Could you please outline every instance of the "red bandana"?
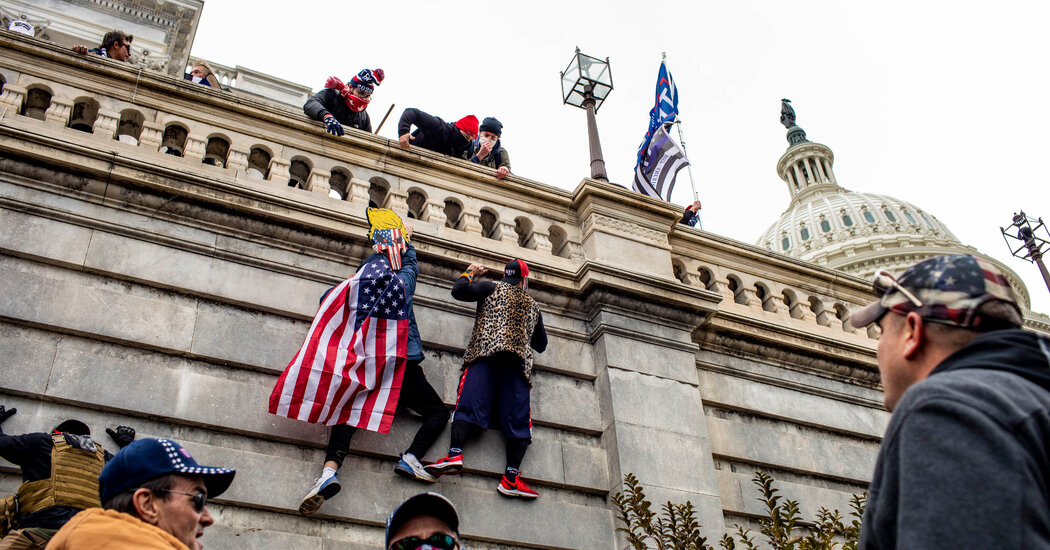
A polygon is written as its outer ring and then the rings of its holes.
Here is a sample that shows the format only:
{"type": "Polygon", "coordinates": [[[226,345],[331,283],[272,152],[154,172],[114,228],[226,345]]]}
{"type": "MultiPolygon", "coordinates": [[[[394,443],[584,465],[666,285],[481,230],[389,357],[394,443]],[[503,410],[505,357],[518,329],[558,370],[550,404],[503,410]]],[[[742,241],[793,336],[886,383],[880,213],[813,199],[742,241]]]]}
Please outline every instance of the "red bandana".
{"type": "Polygon", "coordinates": [[[327,89],[335,89],[339,91],[346,102],[348,108],[354,112],[360,112],[365,110],[369,103],[369,100],[360,98],[350,92],[350,86],[346,85],[339,79],[333,76],[327,79],[324,87],[327,89]]]}

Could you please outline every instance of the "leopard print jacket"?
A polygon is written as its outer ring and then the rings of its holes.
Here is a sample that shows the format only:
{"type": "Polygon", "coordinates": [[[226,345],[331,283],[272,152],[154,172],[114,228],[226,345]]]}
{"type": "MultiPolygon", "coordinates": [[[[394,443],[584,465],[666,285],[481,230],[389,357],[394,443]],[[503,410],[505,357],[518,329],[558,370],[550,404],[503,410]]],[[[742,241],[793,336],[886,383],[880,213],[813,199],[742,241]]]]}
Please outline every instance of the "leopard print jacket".
{"type": "Polygon", "coordinates": [[[530,342],[540,314],[539,306],[525,291],[516,285],[499,282],[492,294],[483,301],[476,318],[470,341],[463,359],[465,367],[478,359],[503,351],[509,351],[522,358],[522,374],[531,387],[531,374],[533,366],[533,355],[530,342]]]}

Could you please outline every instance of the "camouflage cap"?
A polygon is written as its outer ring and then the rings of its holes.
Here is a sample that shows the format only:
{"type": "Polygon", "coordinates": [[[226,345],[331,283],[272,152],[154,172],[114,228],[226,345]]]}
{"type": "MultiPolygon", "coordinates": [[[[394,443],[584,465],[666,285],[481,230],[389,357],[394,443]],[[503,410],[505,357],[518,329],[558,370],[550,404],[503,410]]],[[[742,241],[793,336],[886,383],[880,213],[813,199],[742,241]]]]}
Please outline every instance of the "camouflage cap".
{"type": "Polygon", "coordinates": [[[984,331],[1020,327],[1021,313],[1014,292],[1001,270],[989,262],[969,255],[958,254],[933,257],[922,261],[910,267],[895,281],[887,275],[877,275],[874,284],[874,291],[879,300],[857,311],[851,316],[850,323],[854,328],[863,328],[878,321],[889,311],[904,314],[915,311],[925,320],[971,329],[984,331]],[[1006,314],[983,314],[978,312],[979,306],[991,301],[998,301],[1009,305],[1017,312],[1017,316],[1006,314]],[[910,291],[911,296],[900,288],[910,291]]]}

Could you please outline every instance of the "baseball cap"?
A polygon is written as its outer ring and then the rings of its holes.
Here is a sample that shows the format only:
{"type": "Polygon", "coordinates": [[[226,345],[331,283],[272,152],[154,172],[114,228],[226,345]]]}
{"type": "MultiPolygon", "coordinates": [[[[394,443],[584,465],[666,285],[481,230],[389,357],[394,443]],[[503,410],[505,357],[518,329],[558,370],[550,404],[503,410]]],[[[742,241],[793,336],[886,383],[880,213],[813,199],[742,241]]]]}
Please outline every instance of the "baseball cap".
{"type": "Polygon", "coordinates": [[[505,265],[505,276],[503,281],[510,283],[517,283],[529,276],[529,269],[525,261],[520,259],[513,259],[505,265]]]}
{"type": "Polygon", "coordinates": [[[137,488],[147,481],[169,474],[200,475],[208,491],[208,497],[213,498],[226,491],[234,479],[235,469],[204,466],[198,464],[186,449],[172,439],[144,438],[135,441],[122,449],[108,461],[99,477],[101,502],[105,503],[115,496],[130,489],[137,488]]]}
{"type": "Polygon", "coordinates": [[[879,300],[855,312],[849,320],[853,328],[863,328],[878,321],[888,311],[904,314],[915,311],[925,320],[971,329],[984,331],[1020,327],[1021,314],[1014,292],[1001,270],[989,262],[969,255],[959,254],[933,257],[922,261],[910,267],[897,279],[884,272],[877,272],[874,281],[874,291],[879,300]],[[1009,305],[1018,313],[1015,317],[1009,310],[990,313],[977,313],[980,305],[996,300],[1009,305]]]}
{"type": "Polygon", "coordinates": [[[454,504],[447,498],[440,494],[432,492],[426,492],[411,497],[399,505],[388,517],[386,523],[385,538],[386,542],[384,547],[389,547],[392,535],[396,534],[409,520],[419,516],[432,516],[444,522],[458,537],[459,531],[459,520],[454,504]]]}

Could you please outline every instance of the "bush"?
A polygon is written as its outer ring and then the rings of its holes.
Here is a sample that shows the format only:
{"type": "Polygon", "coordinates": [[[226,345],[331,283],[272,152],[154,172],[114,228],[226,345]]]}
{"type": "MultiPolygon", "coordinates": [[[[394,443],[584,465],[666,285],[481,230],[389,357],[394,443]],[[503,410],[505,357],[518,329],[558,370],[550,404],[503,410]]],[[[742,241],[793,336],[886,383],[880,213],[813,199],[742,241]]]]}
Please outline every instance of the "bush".
{"type": "MultiPolygon", "coordinates": [[[[757,471],[751,481],[760,489],[761,496],[757,499],[766,506],[766,516],[759,518],[760,530],[769,548],[776,550],[856,550],[867,493],[851,497],[850,524],[845,524],[841,513],[837,510],[820,509],[812,526],[800,526],[799,502],[779,496],[772,476],[762,471],[757,471]]],[[[660,550],[712,550],[706,538],[702,536],[693,505],[688,501],[684,504],[674,504],[669,501],[663,504],[661,515],[652,511],[652,503],[645,498],[644,489],[633,474],[629,473],[624,478],[625,490],[615,494],[612,498],[619,511],[619,520],[625,525],[616,529],[624,534],[630,546],[637,550],[651,549],[650,543],[660,550]]],[[[723,550],[735,550],[739,547],[748,550],[759,550],[751,531],[737,526],[735,533],[722,535],[718,546],[723,550]]]]}

